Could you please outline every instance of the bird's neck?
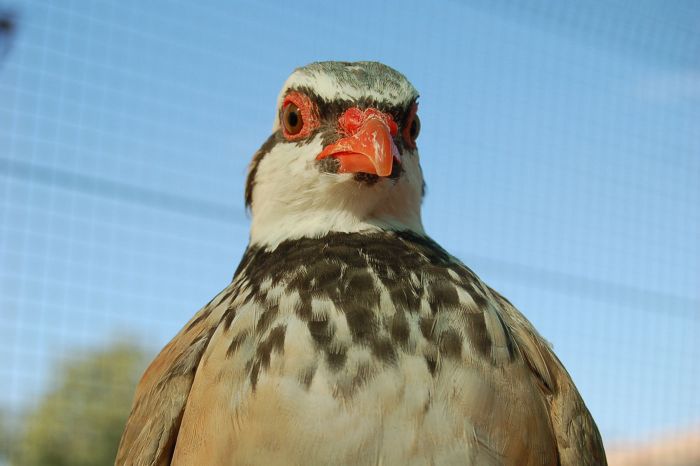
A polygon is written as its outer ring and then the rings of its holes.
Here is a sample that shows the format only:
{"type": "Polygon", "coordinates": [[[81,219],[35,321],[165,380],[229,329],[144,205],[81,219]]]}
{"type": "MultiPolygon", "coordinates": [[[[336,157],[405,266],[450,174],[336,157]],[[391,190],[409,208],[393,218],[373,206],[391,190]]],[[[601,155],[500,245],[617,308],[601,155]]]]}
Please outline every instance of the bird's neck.
{"type": "Polygon", "coordinates": [[[395,212],[388,205],[369,213],[348,209],[294,209],[287,205],[279,211],[283,215],[275,215],[274,209],[260,212],[253,212],[250,241],[252,245],[262,246],[272,250],[284,241],[305,238],[319,238],[332,233],[345,233],[407,231],[420,235],[425,235],[421,220],[420,209],[395,212]]]}

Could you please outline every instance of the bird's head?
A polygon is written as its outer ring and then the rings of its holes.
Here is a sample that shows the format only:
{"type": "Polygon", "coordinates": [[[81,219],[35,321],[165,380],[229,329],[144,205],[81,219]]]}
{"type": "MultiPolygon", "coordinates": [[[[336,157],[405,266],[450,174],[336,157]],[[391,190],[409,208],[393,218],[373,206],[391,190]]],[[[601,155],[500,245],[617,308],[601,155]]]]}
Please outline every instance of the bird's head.
{"type": "Polygon", "coordinates": [[[255,155],[249,169],[245,197],[252,214],[251,243],[271,247],[286,239],[321,236],[329,232],[353,232],[379,230],[409,230],[423,234],[420,211],[424,187],[416,143],[420,125],[417,113],[417,91],[402,74],[378,62],[320,62],[297,69],[287,80],[280,93],[272,134],[255,155]]]}

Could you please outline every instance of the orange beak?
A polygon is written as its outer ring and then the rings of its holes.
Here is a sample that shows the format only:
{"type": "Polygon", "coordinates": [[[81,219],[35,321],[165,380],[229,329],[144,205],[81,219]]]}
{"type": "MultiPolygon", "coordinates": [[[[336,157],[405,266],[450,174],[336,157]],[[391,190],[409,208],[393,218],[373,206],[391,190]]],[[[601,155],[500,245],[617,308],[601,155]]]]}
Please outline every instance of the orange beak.
{"type": "Polygon", "coordinates": [[[386,121],[376,114],[369,114],[362,122],[356,132],[351,135],[325,147],[315,160],[319,160],[329,157],[333,157],[339,161],[338,173],[367,173],[385,177],[391,174],[394,161],[400,162],[399,152],[393,141],[390,128],[386,121]]]}

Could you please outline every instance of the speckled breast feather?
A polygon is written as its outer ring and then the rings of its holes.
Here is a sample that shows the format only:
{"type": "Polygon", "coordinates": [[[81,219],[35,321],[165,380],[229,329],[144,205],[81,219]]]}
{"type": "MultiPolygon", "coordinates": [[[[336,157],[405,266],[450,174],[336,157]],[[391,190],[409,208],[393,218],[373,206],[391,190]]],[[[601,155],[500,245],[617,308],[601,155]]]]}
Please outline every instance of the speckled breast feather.
{"type": "MultiPolygon", "coordinates": [[[[231,355],[248,337],[258,342],[255,356],[248,362],[253,389],[260,372],[267,368],[271,351],[279,351],[285,334],[284,313],[290,311],[305,324],[323,358],[321,363],[334,370],[342,370],[351,346],[367,347],[378,361],[388,365],[396,363],[397,352],[416,352],[420,343],[426,366],[434,373],[437,369],[438,357],[461,358],[463,352],[499,363],[512,357],[512,343],[496,312],[488,327],[486,313],[489,293],[471,271],[453,259],[431,240],[408,233],[348,234],[334,233],[321,238],[293,240],[283,243],[272,252],[253,247],[247,251],[234,279],[245,296],[240,304],[255,303],[262,309],[252,327],[233,336],[229,349],[231,355]],[[336,338],[339,320],[349,329],[350,339],[336,338]],[[289,304],[288,309],[280,310],[280,302],[289,304]],[[504,347],[494,347],[494,341],[499,342],[504,347]]],[[[236,315],[236,308],[230,308],[222,317],[227,329],[236,315]]],[[[310,383],[315,367],[299,375],[306,384],[310,383]]],[[[371,375],[365,371],[353,382],[358,384],[371,375]]],[[[342,393],[351,393],[354,387],[343,387],[342,393]]]]}

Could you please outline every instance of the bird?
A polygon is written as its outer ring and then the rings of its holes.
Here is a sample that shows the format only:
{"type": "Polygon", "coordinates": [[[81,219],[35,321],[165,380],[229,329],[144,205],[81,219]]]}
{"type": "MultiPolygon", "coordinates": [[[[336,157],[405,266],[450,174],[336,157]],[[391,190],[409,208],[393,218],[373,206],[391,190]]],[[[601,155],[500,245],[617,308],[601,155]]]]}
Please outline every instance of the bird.
{"type": "Polygon", "coordinates": [[[469,268],[426,234],[421,219],[421,204],[426,191],[417,146],[421,126],[418,114],[418,92],[403,74],[379,62],[328,62],[315,62],[292,71],[279,94],[272,133],[254,155],[248,169],[244,196],[251,220],[249,243],[230,284],[194,315],[149,365],[138,385],[116,458],[115,465],[343,465],[598,466],[607,464],[600,433],[576,386],[550,345],[508,300],[486,284],[469,268]]]}

